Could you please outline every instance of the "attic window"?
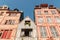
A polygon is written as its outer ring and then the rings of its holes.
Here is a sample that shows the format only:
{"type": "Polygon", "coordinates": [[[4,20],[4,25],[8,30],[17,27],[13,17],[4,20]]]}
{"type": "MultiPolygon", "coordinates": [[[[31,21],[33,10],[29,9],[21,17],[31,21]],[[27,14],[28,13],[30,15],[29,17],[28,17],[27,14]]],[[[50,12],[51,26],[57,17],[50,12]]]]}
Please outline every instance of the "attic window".
{"type": "Polygon", "coordinates": [[[30,27],[31,24],[29,20],[26,20],[25,23],[25,25],[29,25],[30,27]]]}
{"type": "Polygon", "coordinates": [[[16,16],[18,14],[14,13],[9,13],[8,17],[9,16],[16,16]]]}
{"type": "Polygon", "coordinates": [[[6,9],[8,7],[3,7],[6,9]]]}

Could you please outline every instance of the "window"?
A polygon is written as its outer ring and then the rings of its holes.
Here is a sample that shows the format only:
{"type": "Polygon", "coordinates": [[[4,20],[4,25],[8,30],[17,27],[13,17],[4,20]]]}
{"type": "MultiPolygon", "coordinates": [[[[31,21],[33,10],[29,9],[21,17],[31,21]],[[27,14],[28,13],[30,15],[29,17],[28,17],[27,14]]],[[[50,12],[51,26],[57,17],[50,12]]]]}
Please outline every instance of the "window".
{"type": "Polygon", "coordinates": [[[37,11],[39,12],[36,14],[41,15],[42,14],[41,11],[37,11]]]}
{"type": "Polygon", "coordinates": [[[46,29],[44,26],[40,26],[41,37],[42,36],[44,38],[47,36],[46,29]]]}
{"type": "Polygon", "coordinates": [[[4,30],[3,35],[2,33],[2,38],[6,38],[6,36],[8,32],[8,30],[4,30]]]}
{"type": "Polygon", "coordinates": [[[0,38],[3,39],[3,38],[8,39],[10,38],[12,31],[13,30],[4,29],[6,30],[0,30],[0,38]]]}
{"type": "Polygon", "coordinates": [[[53,36],[54,37],[58,37],[57,31],[55,27],[53,26],[51,26],[51,28],[50,26],[51,32],[53,36]]]}
{"type": "Polygon", "coordinates": [[[8,29],[6,36],[7,34],[6,38],[7,37],[8,40],[9,38],[10,40],[11,36],[13,30],[11,28],[9,31],[8,29]]]}
{"type": "Polygon", "coordinates": [[[9,13],[9,16],[16,16],[16,13],[9,13]]]}
{"type": "Polygon", "coordinates": [[[15,20],[6,20],[5,24],[11,24],[11,25],[15,24],[15,20]]]}
{"type": "Polygon", "coordinates": [[[7,7],[4,7],[4,9],[7,9],[7,7]]]}
{"type": "Polygon", "coordinates": [[[52,21],[51,17],[47,17],[47,22],[49,23],[53,22],[52,21]]]}
{"type": "Polygon", "coordinates": [[[60,23],[60,17],[55,17],[56,22],[59,23],[60,23]]]}
{"type": "Polygon", "coordinates": [[[39,17],[38,20],[39,23],[43,23],[44,21],[45,20],[41,17],[39,17]]]}
{"type": "Polygon", "coordinates": [[[52,14],[56,14],[55,10],[51,10],[51,12],[52,14]]]}
{"type": "Polygon", "coordinates": [[[26,20],[25,23],[25,25],[29,25],[30,26],[31,25],[30,20],[26,20]]]}
{"type": "Polygon", "coordinates": [[[48,11],[44,11],[45,14],[48,14],[48,11]]]}
{"type": "Polygon", "coordinates": [[[22,29],[21,32],[21,37],[31,37],[31,35],[32,29],[22,29]]]}

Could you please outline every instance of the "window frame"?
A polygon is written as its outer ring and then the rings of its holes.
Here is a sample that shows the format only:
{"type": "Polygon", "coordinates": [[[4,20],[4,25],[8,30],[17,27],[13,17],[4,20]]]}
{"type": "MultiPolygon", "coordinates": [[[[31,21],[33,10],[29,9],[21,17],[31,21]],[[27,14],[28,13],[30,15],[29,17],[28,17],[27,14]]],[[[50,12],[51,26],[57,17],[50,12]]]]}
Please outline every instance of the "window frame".
{"type": "Polygon", "coordinates": [[[17,16],[17,13],[8,13],[9,15],[7,16],[17,16]]]}
{"type": "Polygon", "coordinates": [[[42,17],[38,17],[38,23],[43,23],[44,22],[44,18],[42,17]]]}
{"type": "Polygon", "coordinates": [[[60,23],[60,17],[58,16],[53,17],[55,18],[56,23],[60,23]]]}
{"type": "Polygon", "coordinates": [[[48,14],[48,10],[46,10],[45,9],[44,14],[48,14]]]}
{"type": "Polygon", "coordinates": [[[52,15],[53,14],[56,14],[56,11],[55,10],[51,10],[52,15]]]}
{"type": "Polygon", "coordinates": [[[47,16],[46,18],[48,23],[53,23],[53,19],[51,17],[47,16]]]}
{"type": "Polygon", "coordinates": [[[41,36],[42,38],[46,38],[47,37],[47,33],[46,28],[45,26],[40,26],[40,30],[41,36]]]}
{"type": "Polygon", "coordinates": [[[58,34],[56,29],[55,26],[50,26],[51,33],[54,38],[58,37],[58,34]]]}
{"type": "Polygon", "coordinates": [[[15,20],[8,19],[10,20],[6,20],[4,24],[7,24],[10,25],[8,24],[13,25],[15,24],[15,20]]]}
{"type": "Polygon", "coordinates": [[[38,15],[42,15],[41,11],[37,11],[37,13],[38,15]]]}

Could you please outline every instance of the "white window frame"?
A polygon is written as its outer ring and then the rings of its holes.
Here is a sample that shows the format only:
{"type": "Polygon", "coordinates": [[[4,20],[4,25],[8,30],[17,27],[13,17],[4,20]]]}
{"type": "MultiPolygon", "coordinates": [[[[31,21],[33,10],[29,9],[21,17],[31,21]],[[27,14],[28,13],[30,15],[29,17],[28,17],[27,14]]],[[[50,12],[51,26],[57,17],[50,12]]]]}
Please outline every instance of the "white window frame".
{"type": "Polygon", "coordinates": [[[41,11],[37,11],[37,14],[40,15],[42,14],[41,11]]]}
{"type": "Polygon", "coordinates": [[[47,17],[47,21],[48,23],[52,23],[53,21],[51,17],[47,17]]]}
{"type": "Polygon", "coordinates": [[[54,26],[50,26],[50,29],[53,37],[56,37],[54,38],[58,37],[58,34],[56,28],[54,26]]]}
{"type": "Polygon", "coordinates": [[[39,17],[38,19],[38,23],[43,23],[44,21],[43,17],[39,17]]]}
{"type": "Polygon", "coordinates": [[[40,30],[42,38],[46,38],[47,36],[47,34],[45,26],[40,26],[40,30]]]}
{"type": "Polygon", "coordinates": [[[55,17],[55,19],[56,23],[60,23],[60,17],[55,17]]]}
{"type": "Polygon", "coordinates": [[[52,14],[56,14],[55,10],[51,10],[51,12],[52,14]]]}
{"type": "Polygon", "coordinates": [[[44,11],[45,14],[48,14],[48,11],[44,11]]]}

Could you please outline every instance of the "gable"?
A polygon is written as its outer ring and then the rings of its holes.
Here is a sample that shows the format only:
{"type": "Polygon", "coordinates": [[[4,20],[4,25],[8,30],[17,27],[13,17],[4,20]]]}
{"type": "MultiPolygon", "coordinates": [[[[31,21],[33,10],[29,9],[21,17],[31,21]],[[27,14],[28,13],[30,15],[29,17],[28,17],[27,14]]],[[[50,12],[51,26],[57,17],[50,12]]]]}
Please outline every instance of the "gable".
{"type": "Polygon", "coordinates": [[[27,17],[18,25],[18,29],[23,28],[34,28],[35,30],[36,26],[32,20],[28,17],[27,17]]]}

